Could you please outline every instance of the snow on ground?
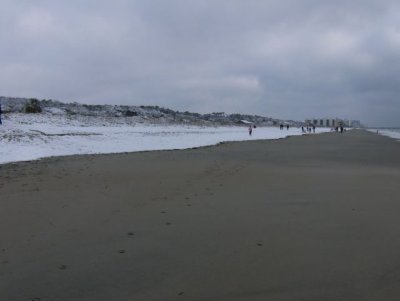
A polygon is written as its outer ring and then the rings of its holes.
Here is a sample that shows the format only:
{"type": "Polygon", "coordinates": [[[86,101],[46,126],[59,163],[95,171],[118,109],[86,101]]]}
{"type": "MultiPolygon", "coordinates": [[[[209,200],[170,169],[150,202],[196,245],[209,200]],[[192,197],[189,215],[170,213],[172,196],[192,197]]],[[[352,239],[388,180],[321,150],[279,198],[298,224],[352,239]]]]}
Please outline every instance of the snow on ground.
{"type": "MultiPolygon", "coordinates": [[[[259,127],[253,130],[253,135],[249,136],[247,127],[208,127],[177,125],[158,125],[140,124],[132,122],[121,122],[122,118],[99,118],[69,117],[65,115],[56,115],[48,113],[40,114],[22,114],[17,113],[6,115],[3,119],[3,123],[0,127],[0,163],[34,160],[46,157],[79,154],[89,154],[112,153],[159,150],[182,149],[216,144],[225,141],[238,141],[264,139],[276,139],[296,135],[301,135],[301,129],[297,128],[282,131],[275,127],[259,127]]],[[[322,128],[317,129],[317,133],[330,131],[322,128]]]]}
{"type": "Polygon", "coordinates": [[[397,140],[400,140],[400,129],[369,129],[369,131],[375,133],[379,133],[381,135],[387,136],[393,138],[397,140]]]}

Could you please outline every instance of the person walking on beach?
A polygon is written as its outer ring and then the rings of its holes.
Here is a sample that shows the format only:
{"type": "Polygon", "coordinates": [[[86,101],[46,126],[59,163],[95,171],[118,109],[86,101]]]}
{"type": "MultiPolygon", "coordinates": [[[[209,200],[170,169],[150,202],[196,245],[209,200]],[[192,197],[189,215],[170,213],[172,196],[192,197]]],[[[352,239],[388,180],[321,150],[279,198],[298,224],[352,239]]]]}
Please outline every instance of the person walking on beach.
{"type": "Polygon", "coordinates": [[[289,129],[289,125],[287,123],[286,127],[288,131],[289,129]]]}
{"type": "Polygon", "coordinates": [[[1,118],[2,112],[1,103],[0,106],[0,126],[2,123],[2,119],[1,118]]]}
{"type": "Polygon", "coordinates": [[[312,126],[313,132],[314,133],[315,133],[315,129],[316,129],[315,125],[312,126]]]}
{"type": "Polygon", "coordinates": [[[249,135],[250,137],[252,134],[253,127],[251,126],[250,125],[248,129],[249,135]]]}

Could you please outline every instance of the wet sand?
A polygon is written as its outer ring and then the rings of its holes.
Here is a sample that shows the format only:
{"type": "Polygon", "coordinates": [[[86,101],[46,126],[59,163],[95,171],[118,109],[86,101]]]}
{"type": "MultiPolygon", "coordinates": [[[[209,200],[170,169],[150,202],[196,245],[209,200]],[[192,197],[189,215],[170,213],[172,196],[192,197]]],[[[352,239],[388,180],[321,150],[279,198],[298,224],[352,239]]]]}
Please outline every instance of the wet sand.
{"type": "Polygon", "coordinates": [[[291,138],[279,140],[227,143],[212,147],[188,150],[54,158],[38,161],[0,166],[0,300],[14,301],[85,300],[314,300],[400,300],[400,142],[363,131],[352,131],[342,135],[334,133],[291,138]]]}

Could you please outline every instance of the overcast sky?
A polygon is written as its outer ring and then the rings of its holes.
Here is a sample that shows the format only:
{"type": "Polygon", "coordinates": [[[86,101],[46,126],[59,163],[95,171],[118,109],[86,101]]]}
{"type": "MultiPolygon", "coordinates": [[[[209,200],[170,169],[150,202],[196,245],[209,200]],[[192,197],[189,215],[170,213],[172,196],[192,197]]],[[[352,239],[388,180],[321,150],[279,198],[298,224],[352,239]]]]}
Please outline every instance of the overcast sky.
{"type": "Polygon", "coordinates": [[[47,0],[0,0],[0,95],[7,96],[46,98],[94,104],[106,104],[159,105],[175,109],[202,112],[218,111],[248,113],[280,118],[302,120],[308,117],[338,117],[358,119],[370,125],[381,126],[400,125],[400,1],[370,0],[176,0],[92,0],[47,0]]]}

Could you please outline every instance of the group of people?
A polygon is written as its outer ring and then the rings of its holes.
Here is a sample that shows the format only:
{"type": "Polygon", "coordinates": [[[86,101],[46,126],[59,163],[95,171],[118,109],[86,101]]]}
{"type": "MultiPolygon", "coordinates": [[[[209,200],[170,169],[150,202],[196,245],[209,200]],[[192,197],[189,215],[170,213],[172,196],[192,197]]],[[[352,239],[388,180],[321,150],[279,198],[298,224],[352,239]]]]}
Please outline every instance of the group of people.
{"type": "MultiPolygon", "coordinates": [[[[305,125],[301,126],[302,133],[315,133],[316,127],[315,125],[310,125],[304,126],[305,125]]],[[[253,132],[253,129],[257,127],[255,125],[251,125],[248,128],[248,132],[250,137],[251,136],[253,132]]],[[[288,130],[290,129],[290,125],[287,124],[287,125],[280,124],[280,130],[284,130],[286,127],[286,130],[288,130]]],[[[343,129],[340,131],[343,132],[343,129]]]]}
{"type": "MultiPolygon", "coordinates": [[[[316,127],[314,124],[312,125],[302,126],[301,129],[302,129],[302,133],[315,133],[316,127]]],[[[337,126],[334,128],[332,128],[332,132],[334,130],[339,133],[341,133],[345,132],[345,128],[342,126],[337,126]]]]}
{"type": "Polygon", "coordinates": [[[335,129],[335,131],[339,133],[343,133],[345,130],[343,126],[336,126],[335,129]]]}
{"type": "Polygon", "coordinates": [[[302,131],[302,133],[313,133],[311,132],[315,133],[315,129],[316,129],[315,125],[309,126],[307,125],[306,127],[304,126],[301,127],[302,131]]]}

